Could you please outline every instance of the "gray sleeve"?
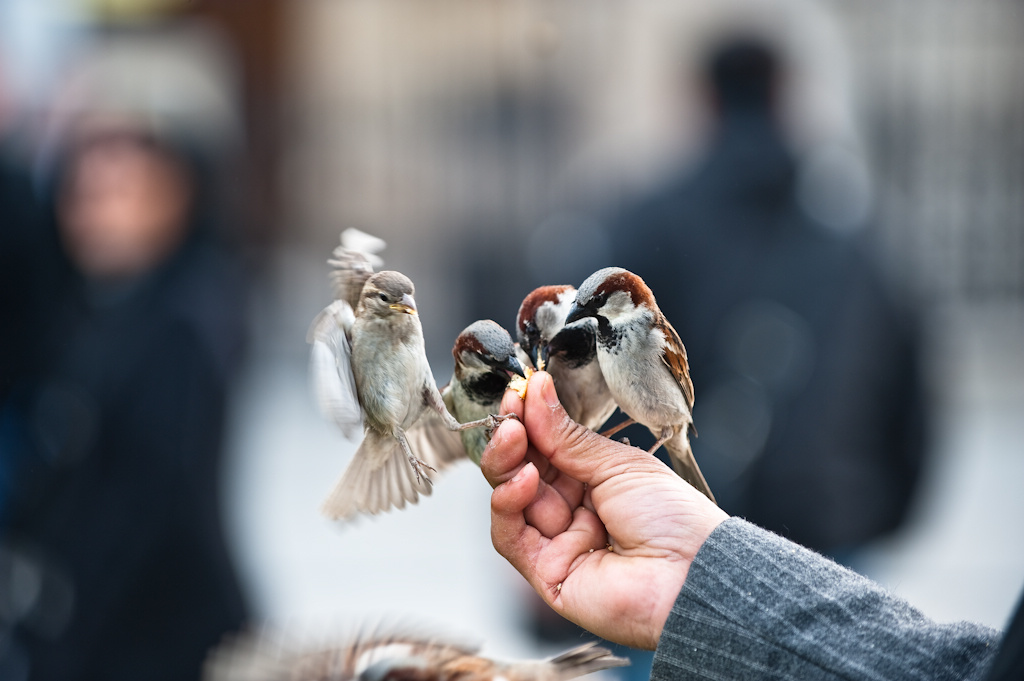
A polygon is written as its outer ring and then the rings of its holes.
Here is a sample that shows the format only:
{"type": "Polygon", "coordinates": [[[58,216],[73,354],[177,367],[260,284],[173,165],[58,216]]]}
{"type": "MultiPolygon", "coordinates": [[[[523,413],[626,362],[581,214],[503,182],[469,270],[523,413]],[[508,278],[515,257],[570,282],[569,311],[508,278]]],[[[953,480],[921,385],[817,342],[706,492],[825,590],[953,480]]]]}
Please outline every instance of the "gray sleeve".
{"type": "Polygon", "coordinates": [[[995,630],[969,623],[937,624],[906,603],[872,582],[815,553],[735,517],[719,526],[698,552],[667,621],[657,649],[651,677],[652,681],[767,679],[919,679],[923,681],[982,678],[997,650],[1000,634],[995,630]]]}

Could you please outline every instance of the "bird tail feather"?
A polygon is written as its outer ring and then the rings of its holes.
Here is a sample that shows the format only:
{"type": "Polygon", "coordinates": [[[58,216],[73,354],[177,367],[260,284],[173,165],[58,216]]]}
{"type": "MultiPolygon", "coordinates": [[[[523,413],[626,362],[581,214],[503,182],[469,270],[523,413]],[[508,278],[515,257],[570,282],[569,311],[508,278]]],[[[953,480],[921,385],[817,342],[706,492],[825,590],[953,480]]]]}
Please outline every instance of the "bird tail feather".
{"type": "Polygon", "coordinates": [[[716,500],[694,457],[691,446],[685,434],[679,434],[667,441],[664,446],[669,453],[673,468],[678,475],[695,488],[717,504],[716,500]]]}
{"type": "Polygon", "coordinates": [[[323,504],[321,510],[324,515],[335,520],[348,520],[359,514],[376,514],[396,508],[404,508],[406,503],[417,503],[420,495],[431,495],[432,483],[425,473],[418,479],[398,440],[390,435],[382,435],[368,429],[362,442],[344,473],[323,504]]]}

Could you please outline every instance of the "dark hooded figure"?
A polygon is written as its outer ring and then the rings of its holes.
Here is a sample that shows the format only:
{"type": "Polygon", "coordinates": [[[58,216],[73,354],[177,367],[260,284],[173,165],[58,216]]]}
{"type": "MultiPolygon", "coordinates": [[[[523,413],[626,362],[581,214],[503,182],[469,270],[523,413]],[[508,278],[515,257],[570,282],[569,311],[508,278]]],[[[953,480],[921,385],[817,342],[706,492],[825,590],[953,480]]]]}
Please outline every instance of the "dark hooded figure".
{"type": "Polygon", "coordinates": [[[197,164],[177,149],[146,134],[119,130],[88,135],[71,145],[55,188],[56,259],[61,283],[45,305],[31,351],[36,369],[4,406],[4,419],[21,427],[5,429],[3,456],[16,483],[4,499],[0,578],[0,677],[36,679],[197,679],[205,653],[225,632],[240,628],[247,612],[221,527],[220,466],[228,387],[242,352],[244,306],[239,268],[218,244],[197,164]]]}
{"type": "MultiPolygon", "coordinates": [[[[806,214],[797,198],[797,163],[781,132],[775,104],[782,74],[780,61],[766,43],[744,38],[724,45],[707,61],[706,78],[716,126],[704,160],[618,212],[610,227],[615,263],[640,274],[653,289],[660,305],[686,345],[696,398],[693,414],[698,437],[691,440],[695,455],[722,507],[800,543],[845,561],[862,544],[897,527],[903,519],[924,458],[924,410],[915,323],[894,301],[869,258],[853,238],[826,229],[806,214]]],[[[636,444],[644,444],[644,433],[626,431],[636,444]]]]}

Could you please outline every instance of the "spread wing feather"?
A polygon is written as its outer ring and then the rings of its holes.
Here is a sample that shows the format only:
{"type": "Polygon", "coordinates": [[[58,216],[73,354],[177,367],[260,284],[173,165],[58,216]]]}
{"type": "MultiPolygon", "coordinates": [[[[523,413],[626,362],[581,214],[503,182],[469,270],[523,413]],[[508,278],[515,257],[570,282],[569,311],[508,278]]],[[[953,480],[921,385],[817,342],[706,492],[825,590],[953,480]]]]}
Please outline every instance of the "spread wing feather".
{"type": "Polygon", "coordinates": [[[355,229],[351,228],[341,233],[341,245],[335,248],[328,262],[333,268],[330,275],[334,290],[335,298],[346,301],[354,310],[358,308],[360,296],[366,280],[383,264],[383,260],[375,254],[385,248],[385,241],[355,229]]]}
{"type": "Polygon", "coordinates": [[[316,401],[322,413],[337,424],[348,439],[356,439],[362,430],[363,416],[356,389],[355,381],[351,366],[351,350],[349,335],[355,319],[352,307],[343,300],[336,300],[319,313],[312,323],[307,336],[307,341],[312,344],[310,359],[310,374],[316,401]]]}

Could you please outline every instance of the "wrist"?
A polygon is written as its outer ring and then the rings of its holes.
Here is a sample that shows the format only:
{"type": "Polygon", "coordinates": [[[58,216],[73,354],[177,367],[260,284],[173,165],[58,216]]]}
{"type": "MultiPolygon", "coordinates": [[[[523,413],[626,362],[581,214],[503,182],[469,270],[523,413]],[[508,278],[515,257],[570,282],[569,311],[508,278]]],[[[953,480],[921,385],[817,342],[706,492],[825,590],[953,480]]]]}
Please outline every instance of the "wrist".
{"type": "Polygon", "coordinates": [[[661,596],[651,612],[652,638],[649,649],[655,649],[674,605],[686,582],[693,561],[712,533],[730,516],[713,503],[709,502],[703,512],[690,517],[685,525],[686,536],[685,547],[679,553],[679,560],[675,562],[675,569],[666,571],[664,580],[659,591],[661,596]]]}

